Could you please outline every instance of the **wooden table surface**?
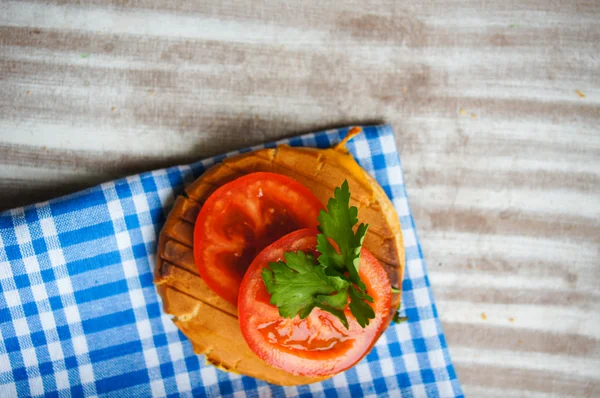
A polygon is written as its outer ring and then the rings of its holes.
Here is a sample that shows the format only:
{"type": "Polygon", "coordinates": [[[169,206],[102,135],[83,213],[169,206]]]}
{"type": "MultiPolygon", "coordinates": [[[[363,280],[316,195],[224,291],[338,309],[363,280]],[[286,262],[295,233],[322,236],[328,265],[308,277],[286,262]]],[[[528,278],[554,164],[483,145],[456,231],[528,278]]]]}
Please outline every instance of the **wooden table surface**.
{"type": "Polygon", "coordinates": [[[380,0],[371,4],[330,0],[306,1],[301,3],[141,0],[3,0],[0,4],[0,208],[7,209],[68,193],[120,176],[174,164],[184,163],[241,147],[317,129],[348,124],[390,122],[395,129],[409,195],[428,265],[433,289],[457,372],[467,396],[600,396],[600,3],[594,1],[497,0],[488,2],[438,0],[405,4],[380,0]]]}

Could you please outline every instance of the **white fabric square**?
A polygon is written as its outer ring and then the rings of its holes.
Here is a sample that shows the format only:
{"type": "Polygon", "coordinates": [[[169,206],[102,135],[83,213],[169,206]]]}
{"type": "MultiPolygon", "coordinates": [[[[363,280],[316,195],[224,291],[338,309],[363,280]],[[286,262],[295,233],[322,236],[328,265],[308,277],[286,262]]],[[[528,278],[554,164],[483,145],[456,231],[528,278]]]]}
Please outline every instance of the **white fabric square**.
{"type": "Polygon", "coordinates": [[[430,363],[430,365],[432,369],[438,369],[445,368],[447,364],[446,363],[443,352],[441,349],[437,349],[439,350],[428,351],[428,356],[430,363]]]}
{"type": "Polygon", "coordinates": [[[69,325],[78,324],[80,321],[80,317],[78,308],[74,305],[67,307],[64,308],[64,310],[66,319],[69,325]]]}
{"type": "Polygon", "coordinates": [[[417,356],[415,353],[409,353],[403,355],[402,358],[404,362],[407,372],[414,372],[419,370],[420,368],[417,356]]]}
{"type": "Polygon", "coordinates": [[[414,231],[411,227],[410,229],[402,229],[402,236],[405,248],[406,247],[413,247],[417,246],[416,236],[415,235],[414,231]]]}
{"type": "Polygon", "coordinates": [[[40,266],[36,256],[30,256],[28,257],[23,258],[23,260],[25,267],[26,272],[30,277],[31,280],[33,276],[38,276],[41,281],[41,277],[39,277],[39,274],[40,266]]]}
{"type": "Polygon", "coordinates": [[[132,247],[129,231],[125,230],[127,231],[123,231],[116,233],[115,237],[117,244],[118,249],[121,250],[132,247]]]}
{"type": "Polygon", "coordinates": [[[388,377],[396,374],[395,373],[394,363],[392,359],[393,358],[383,358],[385,359],[380,359],[379,363],[381,368],[382,375],[385,377],[388,377]]]}
{"type": "Polygon", "coordinates": [[[148,369],[159,366],[160,364],[159,358],[156,349],[152,347],[153,348],[145,349],[143,352],[145,360],[146,366],[148,369]]]}
{"type": "Polygon", "coordinates": [[[76,336],[72,337],[72,343],[74,351],[76,355],[80,355],[88,353],[88,347],[86,337],[83,335],[78,335],[80,336],[76,336]]]}
{"type": "MultiPolygon", "coordinates": [[[[12,370],[11,363],[9,359],[9,355],[6,353],[1,353],[0,351],[0,373],[11,372],[12,370]]],[[[0,392],[2,386],[0,384],[0,392]]]]}
{"type": "Polygon", "coordinates": [[[71,296],[73,295],[73,291],[71,282],[69,278],[67,277],[63,277],[65,278],[58,279],[56,282],[59,293],[62,296],[71,296]]]}
{"type": "Polygon", "coordinates": [[[139,335],[141,340],[150,339],[153,335],[152,329],[149,320],[142,320],[137,322],[137,326],[139,335]]]}
{"type": "Polygon", "coordinates": [[[64,360],[64,355],[60,341],[54,341],[56,342],[51,342],[47,344],[47,346],[51,360],[54,361],[64,360]]]}
{"type": "Polygon", "coordinates": [[[29,231],[28,226],[26,224],[22,225],[16,226],[14,230],[17,242],[21,245],[28,243],[32,241],[31,235],[29,231]]]}
{"type": "Polygon", "coordinates": [[[402,171],[400,167],[401,166],[396,166],[392,167],[387,170],[388,178],[388,183],[391,185],[399,185],[403,184],[403,180],[402,171]]]}
{"type": "Polygon", "coordinates": [[[137,213],[140,213],[149,211],[149,208],[147,198],[144,194],[139,194],[132,197],[135,208],[137,213]]]}
{"type": "Polygon", "coordinates": [[[35,366],[38,362],[36,353],[35,348],[31,347],[33,348],[26,348],[21,350],[21,354],[23,358],[23,363],[26,368],[28,367],[35,366]]]}
{"type": "Polygon", "coordinates": [[[191,390],[191,384],[190,379],[188,373],[180,373],[175,376],[175,378],[176,384],[180,393],[186,392],[191,390]]]}
{"type": "Polygon", "coordinates": [[[453,384],[449,381],[438,381],[436,384],[438,389],[440,398],[453,397],[455,396],[454,393],[452,385],[453,384]]]}
{"type": "Polygon", "coordinates": [[[53,249],[48,251],[48,253],[50,260],[51,264],[53,267],[57,267],[65,264],[65,261],[63,253],[61,249],[53,249]]]}
{"type": "Polygon", "coordinates": [[[44,237],[49,237],[56,236],[57,232],[54,220],[53,218],[42,218],[39,222],[44,237]]]}
{"type": "Polygon", "coordinates": [[[268,386],[261,386],[260,388],[259,386],[258,392],[259,398],[271,398],[273,394],[268,386]]]}
{"type": "Polygon", "coordinates": [[[355,366],[355,371],[356,369],[358,379],[360,383],[365,383],[373,380],[373,377],[368,362],[362,362],[355,366]]]}
{"type": "Polygon", "coordinates": [[[415,384],[411,386],[411,387],[414,394],[414,397],[427,397],[428,395],[424,385],[422,384],[415,384]]]}
{"type": "Polygon", "coordinates": [[[437,325],[435,319],[425,319],[420,322],[423,337],[426,338],[430,337],[434,337],[438,335],[437,325]]]}
{"type": "Polygon", "coordinates": [[[429,307],[431,304],[429,292],[428,288],[424,286],[420,288],[412,290],[416,306],[419,307],[429,307]]]}
{"type": "Polygon", "coordinates": [[[124,274],[127,279],[138,276],[138,272],[136,262],[133,260],[127,260],[123,262],[122,266],[124,274]]]}
{"type": "Polygon", "coordinates": [[[86,364],[84,365],[80,365],[79,367],[79,371],[80,377],[82,384],[90,383],[94,382],[95,379],[93,370],[93,366],[90,364],[86,364]]]}
{"type": "Polygon", "coordinates": [[[110,201],[107,203],[107,207],[110,215],[111,220],[118,220],[124,218],[124,213],[121,204],[119,200],[113,200],[115,201],[110,201]]]}
{"type": "Polygon", "coordinates": [[[308,385],[310,392],[317,395],[322,395],[318,393],[321,393],[323,390],[323,385],[320,383],[313,383],[308,385]]]}
{"type": "Polygon", "coordinates": [[[30,335],[30,330],[26,318],[20,318],[16,319],[13,319],[13,326],[15,331],[15,335],[18,336],[26,336],[30,335]]]}
{"type": "Polygon", "coordinates": [[[370,160],[371,156],[371,151],[367,140],[363,139],[361,139],[357,137],[353,142],[354,145],[356,150],[358,157],[368,159],[370,160]]]}
{"type": "Polygon", "coordinates": [[[172,361],[175,362],[184,358],[184,354],[181,342],[176,342],[168,345],[169,349],[169,351],[172,361]]]}
{"type": "MultiPolygon", "coordinates": [[[[244,391],[240,390],[238,391],[234,391],[233,396],[235,398],[246,398],[248,394],[244,391]]],[[[315,384],[317,384],[316,382],[315,384]]],[[[310,385],[309,386],[310,388],[310,385]]]]}
{"type": "Polygon", "coordinates": [[[44,331],[47,331],[56,329],[56,325],[54,313],[50,311],[48,312],[44,312],[39,314],[39,316],[40,322],[44,331]]]}
{"type": "Polygon", "coordinates": [[[424,268],[421,259],[414,259],[407,262],[407,267],[409,270],[411,279],[422,278],[424,275],[424,268]]]}
{"type": "Polygon", "coordinates": [[[130,290],[130,295],[132,306],[133,309],[143,307],[147,304],[146,303],[143,293],[141,289],[130,290]]]}
{"type": "Polygon", "coordinates": [[[289,387],[284,387],[284,395],[287,397],[296,397],[300,396],[299,390],[297,386],[287,386],[289,387]]]}
{"type": "Polygon", "coordinates": [[[218,379],[217,378],[216,370],[217,369],[212,366],[205,366],[201,368],[200,373],[202,381],[204,385],[209,386],[217,383],[218,379]]]}
{"type": "MultiPolygon", "coordinates": [[[[5,281],[12,280],[13,276],[13,275],[10,263],[7,261],[0,261],[0,282],[5,281]]],[[[0,252],[0,259],[5,258],[6,258],[6,253],[4,253],[1,249],[0,252]]],[[[2,243],[0,241],[0,247],[2,247],[2,243]]],[[[0,287],[2,286],[1,284],[0,287]]]]}
{"type": "Polygon", "coordinates": [[[155,380],[151,381],[150,385],[151,389],[152,397],[162,397],[166,396],[166,393],[163,381],[162,380],[155,380]]]}
{"type": "Polygon", "coordinates": [[[142,234],[142,238],[145,243],[155,242],[156,236],[155,230],[153,225],[149,224],[150,225],[142,225],[140,228],[142,234]]]}
{"type": "Polygon", "coordinates": [[[40,377],[30,377],[28,380],[30,392],[29,392],[31,396],[45,395],[44,394],[44,390],[43,379],[40,377]]]}
{"type": "Polygon", "coordinates": [[[0,396],[3,397],[15,397],[19,396],[17,395],[16,384],[13,382],[11,382],[7,384],[0,384],[0,396]]]}
{"type": "Polygon", "coordinates": [[[37,284],[31,286],[32,295],[33,295],[35,302],[40,303],[47,300],[49,298],[48,297],[45,284],[37,284]]]}
{"type": "Polygon", "coordinates": [[[61,371],[59,371],[54,374],[55,377],[57,390],[61,390],[68,389],[69,387],[69,383],[68,372],[65,370],[61,371]]]}
{"type": "Polygon", "coordinates": [[[348,385],[348,382],[346,377],[344,373],[342,373],[337,375],[332,378],[333,383],[336,388],[342,388],[348,385]]]}
{"type": "Polygon", "coordinates": [[[396,152],[396,148],[394,135],[390,134],[390,135],[381,136],[379,140],[382,150],[383,153],[388,154],[392,154],[396,152]]]}
{"type": "Polygon", "coordinates": [[[6,290],[3,292],[6,305],[9,308],[21,306],[21,301],[20,297],[19,290],[6,290]]]}

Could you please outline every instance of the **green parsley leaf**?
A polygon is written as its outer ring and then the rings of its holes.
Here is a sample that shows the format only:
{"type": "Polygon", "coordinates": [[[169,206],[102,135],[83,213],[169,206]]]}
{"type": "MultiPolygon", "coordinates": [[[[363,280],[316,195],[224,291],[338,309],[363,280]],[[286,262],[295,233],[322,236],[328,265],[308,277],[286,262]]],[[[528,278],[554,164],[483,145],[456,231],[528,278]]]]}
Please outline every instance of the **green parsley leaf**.
{"type": "Polygon", "coordinates": [[[349,290],[351,301],[349,306],[352,313],[356,319],[359,324],[364,328],[369,324],[369,319],[375,318],[375,314],[371,306],[364,301],[366,299],[371,302],[374,300],[369,296],[361,292],[355,287],[351,286],[349,290]]]}
{"type": "Polygon", "coordinates": [[[354,206],[349,206],[350,194],[348,183],[346,179],[340,187],[335,188],[334,197],[327,202],[327,212],[322,210],[318,216],[320,233],[317,238],[318,242],[317,249],[321,254],[318,261],[325,266],[348,272],[351,280],[364,292],[366,288],[364,284],[359,278],[358,271],[360,260],[360,252],[368,228],[367,224],[360,224],[355,233],[352,228],[358,223],[358,209],[354,206]],[[335,249],[328,239],[332,240],[338,245],[339,253],[335,249]]]}
{"type": "Polygon", "coordinates": [[[334,308],[341,308],[340,297],[329,296],[337,291],[346,291],[350,283],[339,276],[327,276],[312,254],[299,251],[284,253],[285,261],[271,262],[268,268],[264,268],[262,272],[262,278],[271,296],[270,303],[277,306],[282,317],[291,318],[299,314],[301,318],[306,318],[315,306],[322,305],[334,308]]]}
{"type": "Polygon", "coordinates": [[[320,295],[316,297],[316,301],[317,301],[319,305],[323,305],[328,307],[337,309],[342,310],[347,306],[348,302],[348,296],[347,287],[339,290],[339,292],[333,295],[320,295]]]}
{"type": "Polygon", "coordinates": [[[350,204],[350,194],[348,182],[344,181],[342,185],[334,190],[334,197],[327,202],[327,211],[321,211],[318,217],[320,234],[317,235],[317,249],[321,254],[317,259],[300,251],[293,253],[285,253],[283,261],[269,263],[269,267],[262,270],[262,278],[271,297],[270,303],[277,306],[282,317],[292,318],[297,315],[302,319],[306,318],[315,307],[331,313],[340,319],[345,328],[350,328],[344,311],[347,306],[360,325],[365,328],[375,316],[374,310],[367,302],[373,303],[373,298],[367,294],[366,287],[359,277],[360,254],[368,225],[361,223],[354,233],[353,229],[358,222],[358,209],[350,204]]]}

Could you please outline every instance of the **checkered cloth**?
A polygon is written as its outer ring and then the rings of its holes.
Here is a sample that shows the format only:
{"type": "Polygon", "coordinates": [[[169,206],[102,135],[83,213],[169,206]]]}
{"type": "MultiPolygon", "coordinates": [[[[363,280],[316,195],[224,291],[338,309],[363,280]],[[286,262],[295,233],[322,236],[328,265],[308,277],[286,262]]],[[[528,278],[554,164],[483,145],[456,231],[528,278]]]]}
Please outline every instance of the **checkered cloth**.
{"type": "MultiPolygon", "coordinates": [[[[463,395],[450,359],[430,288],[424,262],[406,196],[401,167],[391,126],[368,127],[347,145],[362,167],[376,178],[391,199],[400,217],[406,249],[407,268],[403,288],[402,312],[408,316],[409,322],[391,325],[368,356],[353,368],[329,380],[311,385],[282,388],[248,377],[220,371],[195,354],[190,343],[162,311],[160,299],[152,283],[157,237],[174,199],[186,185],[224,157],[262,147],[248,149],[193,164],[145,173],[111,182],[71,195],[35,205],[0,213],[0,396],[162,396],[169,395],[220,396],[353,396],[370,395],[450,397],[463,395]]],[[[280,141],[295,146],[328,147],[342,138],[349,129],[343,128],[280,141]]]]}

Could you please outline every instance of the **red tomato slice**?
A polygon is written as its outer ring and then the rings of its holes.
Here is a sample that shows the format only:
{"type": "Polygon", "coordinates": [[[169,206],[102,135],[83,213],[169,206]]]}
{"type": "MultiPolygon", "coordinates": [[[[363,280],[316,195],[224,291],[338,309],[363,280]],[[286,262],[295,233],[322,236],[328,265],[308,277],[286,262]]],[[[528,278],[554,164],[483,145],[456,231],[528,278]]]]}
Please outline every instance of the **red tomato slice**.
{"type": "Polygon", "coordinates": [[[304,229],[289,234],[266,248],[255,258],[247,272],[241,285],[238,306],[239,320],[243,336],[253,352],[270,365],[296,375],[313,376],[326,376],[338,373],[351,367],[370,351],[385,325],[391,306],[391,286],[384,268],[366,249],[362,249],[359,270],[359,274],[374,302],[372,305],[376,316],[364,330],[352,315],[348,308],[345,312],[351,328],[346,329],[337,317],[316,307],[307,318],[302,320],[297,316],[292,319],[283,318],[279,315],[277,307],[269,303],[270,297],[262,279],[262,270],[271,262],[282,260],[285,252],[302,250],[316,254],[316,229],[304,229]]]}
{"type": "Polygon", "coordinates": [[[318,199],[305,187],[291,178],[273,173],[259,172],[246,175],[224,185],[215,191],[202,206],[195,225],[194,238],[194,259],[201,276],[211,289],[227,301],[237,305],[239,287],[248,267],[256,255],[265,247],[285,235],[295,230],[318,225],[317,215],[324,207],[318,199]]]}

